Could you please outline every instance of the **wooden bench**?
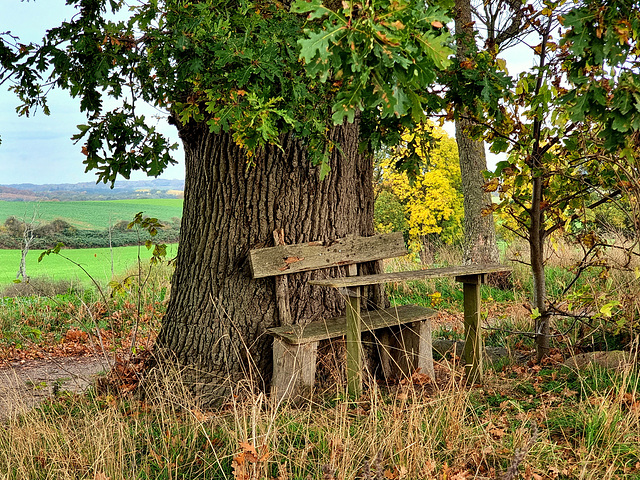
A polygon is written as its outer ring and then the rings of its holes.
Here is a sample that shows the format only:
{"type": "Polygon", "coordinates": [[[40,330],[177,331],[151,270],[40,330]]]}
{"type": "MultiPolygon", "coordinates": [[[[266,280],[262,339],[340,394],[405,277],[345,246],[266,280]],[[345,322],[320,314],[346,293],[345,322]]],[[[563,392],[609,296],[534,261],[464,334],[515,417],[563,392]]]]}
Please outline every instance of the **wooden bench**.
{"type": "Polygon", "coordinates": [[[407,252],[401,232],[367,237],[350,236],[326,244],[319,242],[284,246],[282,231],[274,232],[277,246],[249,251],[250,264],[253,278],[275,277],[280,326],[267,329],[274,336],[272,394],[276,399],[291,398],[304,393],[313,387],[315,375],[317,347],[320,340],[346,336],[347,361],[346,365],[348,392],[357,398],[362,388],[362,331],[375,332],[380,345],[380,353],[383,372],[389,376],[394,365],[408,376],[417,369],[433,378],[434,374],[432,357],[430,317],[437,313],[431,309],[414,305],[367,311],[361,309],[362,288],[367,286],[450,276],[463,283],[466,339],[464,354],[467,376],[473,381],[478,381],[482,375],[480,324],[480,286],[488,273],[506,271],[510,269],[502,265],[463,266],[371,275],[358,275],[358,264],[406,255],[407,252]],[[312,322],[305,325],[291,325],[287,275],[337,266],[347,266],[345,276],[308,281],[310,285],[340,289],[345,295],[347,306],[345,316],[312,322]]]}

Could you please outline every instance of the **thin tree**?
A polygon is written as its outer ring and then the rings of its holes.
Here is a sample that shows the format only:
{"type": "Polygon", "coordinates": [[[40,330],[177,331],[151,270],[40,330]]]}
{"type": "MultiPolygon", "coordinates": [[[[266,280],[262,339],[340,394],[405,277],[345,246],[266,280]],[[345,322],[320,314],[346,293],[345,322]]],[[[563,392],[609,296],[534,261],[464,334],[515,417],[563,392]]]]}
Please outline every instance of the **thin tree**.
{"type": "MultiPolygon", "coordinates": [[[[554,315],[571,316],[578,319],[585,315],[548,298],[546,267],[548,244],[552,237],[563,232],[573,232],[574,244],[583,248],[584,256],[572,269],[575,275],[561,294],[567,294],[578,278],[591,267],[606,268],[601,257],[605,245],[595,232],[584,229],[576,231],[574,222],[580,218],[585,226],[587,213],[625,193],[624,187],[633,185],[634,168],[620,168],[637,164],[637,140],[640,130],[640,104],[630,101],[640,95],[637,73],[640,63],[637,28],[633,32],[631,20],[637,16],[637,9],[632,3],[622,2],[613,7],[595,2],[547,6],[539,10],[530,9],[527,21],[533,28],[536,40],[530,47],[537,66],[521,74],[510,90],[506,91],[502,118],[487,125],[486,135],[490,138],[494,149],[509,152],[508,161],[500,162],[485,189],[500,192],[501,202],[490,209],[509,215],[513,222],[506,226],[528,243],[532,281],[531,307],[535,325],[534,335],[539,361],[550,351],[551,319],[554,315]]],[[[613,303],[602,306],[601,314],[610,315],[613,303]]],[[[580,304],[580,292],[575,292],[571,304],[580,304]]]]}
{"type": "Polygon", "coordinates": [[[21,220],[20,229],[22,235],[21,248],[21,259],[18,271],[16,275],[16,279],[26,283],[29,281],[29,276],[27,275],[26,260],[28,253],[35,239],[35,233],[34,231],[37,225],[36,219],[37,217],[37,210],[34,208],[33,214],[31,220],[26,222],[25,218],[21,220]]]}

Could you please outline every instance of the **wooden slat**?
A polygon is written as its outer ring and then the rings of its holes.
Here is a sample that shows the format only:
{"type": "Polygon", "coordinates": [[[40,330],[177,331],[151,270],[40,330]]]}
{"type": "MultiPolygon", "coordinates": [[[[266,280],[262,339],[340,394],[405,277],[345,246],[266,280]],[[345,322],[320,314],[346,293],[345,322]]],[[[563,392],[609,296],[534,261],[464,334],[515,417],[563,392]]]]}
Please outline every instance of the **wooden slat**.
{"type": "MultiPolygon", "coordinates": [[[[342,316],[322,321],[313,322],[304,326],[296,325],[268,329],[267,332],[277,336],[292,344],[299,344],[344,336],[346,332],[346,317],[342,316]]],[[[371,331],[381,328],[404,324],[426,319],[436,314],[435,310],[424,307],[412,305],[408,305],[380,310],[362,312],[361,331],[371,331]]]]}
{"type": "Polygon", "coordinates": [[[430,278],[455,277],[470,275],[476,275],[496,272],[511,271],[510,267],[503,265],[495,264],[497,265],[479,265],[461,266],[440,268],[380,274],[351,277],[345,277],[325,279],[311,280],[308,283],[313,285],[338,288],[370,285],[419,280],[430,278]]]}
{"type": "Polygon", "coordinates": [[[348,265],[402,256],[406,254],[406,249],[401,231],[392,233],[367,237],[349,236],[327,245],[317,242],[293,245],[279,246],[249,251],[249,257],[252,274],[254,278],[260,278],[332,267],[340,265],[348,265]]]}
{"type": "Polygon", "coordinates": [[[481,301],[479,282],[467,282],[463,284],[464,302],[464,316],[465,338],[465,344],[463,352],[463,357],[465,364],[465,373],[467,381],[471,383],[477,383],[482,381],[483,371],[483,361],[482,357],[483,347],[482,343],[480,307],[481,301]]]}
{"type": "MultiPolygon", "coordinates": [[[[279,317],[281,326],[286,325],[291,325],[292,321],[290,309],[290,304],[288,286],[288,276],[280,276],[275,279],[275,291],[278,308],[279,317]]],[[[273,232],[273,236],[275,244],[280,246],[284,245],[284,229],[278,229],[273,232]]]]}
{"type": "MultiPolygon", "coordinates": [[[[347,385],[349,395],[353,397],[358,397],[362,391],[362,364],[361,313],[360,302],[361,298],[361,287],[352,287],[348,289],[346,316],[346,323],[345,327],[346,333],[346,363],[347,385]]],[[[348,266],[347,272],[348,276],[357,276],[358,272],[358,266],[354,264],[348,266]]]]}

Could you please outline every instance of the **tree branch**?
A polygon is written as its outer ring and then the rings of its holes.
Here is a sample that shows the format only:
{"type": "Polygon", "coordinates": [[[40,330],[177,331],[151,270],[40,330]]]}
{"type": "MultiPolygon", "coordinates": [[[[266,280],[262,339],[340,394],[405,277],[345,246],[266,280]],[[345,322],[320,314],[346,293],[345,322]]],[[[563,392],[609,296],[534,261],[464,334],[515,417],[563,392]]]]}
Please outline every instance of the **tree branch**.
{"type": "MultiPolygon", "coordinates": [[[[613,201],[615,197],[616,197],[622,193],[621,189],[617,189],[599,200],[585,207],[590,210],[609,201],[613,201]]],[[[575,213],[568,218],[568,219],[561,222],[558,222],[553,226],[548,229],[544,232],[544,236],[546,237],[550,235],[561,227],[568,222],[575,220],[581,216],[577,213],[575,213]]]]}

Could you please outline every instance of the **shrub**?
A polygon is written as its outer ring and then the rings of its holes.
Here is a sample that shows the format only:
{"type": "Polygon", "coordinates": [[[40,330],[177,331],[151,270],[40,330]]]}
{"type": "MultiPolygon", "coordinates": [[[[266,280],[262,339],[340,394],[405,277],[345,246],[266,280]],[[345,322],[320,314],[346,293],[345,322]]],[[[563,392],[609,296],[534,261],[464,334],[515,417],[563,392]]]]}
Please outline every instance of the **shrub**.
{"type": "Polygon", "coordinates": [[[62,295],[76,291],[78,287],[68,280],[55,280],[47,278],[32,278],[27,282],[14,283],[4,288],[0,295],[2,297],[17,297],[40,296],[45,296],[49,297],[57,295],[62,295]]]}

